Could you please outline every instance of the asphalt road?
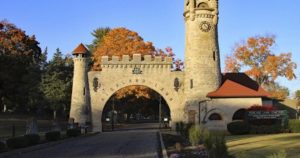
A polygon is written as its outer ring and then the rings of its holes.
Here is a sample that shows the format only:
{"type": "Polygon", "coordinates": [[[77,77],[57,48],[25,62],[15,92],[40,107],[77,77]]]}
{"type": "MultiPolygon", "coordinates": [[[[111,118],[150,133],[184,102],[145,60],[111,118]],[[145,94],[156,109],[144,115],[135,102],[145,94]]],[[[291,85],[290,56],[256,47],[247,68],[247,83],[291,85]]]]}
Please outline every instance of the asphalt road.
{"type": "Polygon", "coordinates": [[[155,130],[148,130],[146,131],[127,131],[109,132],[101,133],[97,135],[83,138],[77,138],[74,140],[67,141],[63,143],[47,148],[17,155],[15,155],[11,158],[158,158],[158,140],[157,135],[155,130]]]}

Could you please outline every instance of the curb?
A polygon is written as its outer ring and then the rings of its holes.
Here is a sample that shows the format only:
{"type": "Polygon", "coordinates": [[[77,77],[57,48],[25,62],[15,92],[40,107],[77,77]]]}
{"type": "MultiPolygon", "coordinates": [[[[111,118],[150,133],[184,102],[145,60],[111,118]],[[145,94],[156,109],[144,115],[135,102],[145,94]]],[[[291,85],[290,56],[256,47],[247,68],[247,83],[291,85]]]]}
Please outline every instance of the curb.
{"type": "Polygon", "coordinates": [[[158,133],[160,142],[161,152],[162,152],[161,155],[162,153],[162,158],[168,158],[167,152],[163,141],[161,132],[159,130],[158,133]]]}
{"type": "Polygon", "coordinates": [[[79,137],[67,138],[68,139],[59,140],[54,142],[50,142],[37,145],[28,147],[26,148],[16,149],[14,150],[1,153],[0,152],[0,156],[1,158],[8,157],[16,156],[22,154],[30,152],[47,148],[60,144],[64,143],[65,142],[69,142],[83,138],[89,137],[97,134],[99,133],[92,133],[89,135],[83,135],[79,137]]]}

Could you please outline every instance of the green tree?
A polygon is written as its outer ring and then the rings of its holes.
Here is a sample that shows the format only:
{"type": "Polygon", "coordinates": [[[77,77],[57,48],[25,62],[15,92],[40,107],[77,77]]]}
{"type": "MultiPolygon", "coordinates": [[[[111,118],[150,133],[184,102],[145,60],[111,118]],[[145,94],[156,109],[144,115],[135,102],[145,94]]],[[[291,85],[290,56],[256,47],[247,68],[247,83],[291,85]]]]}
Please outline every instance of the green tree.
{"type": "Polygon", "coordinates": [[[52,60],[50,60],[46,67],[46,69],[43,75],[42,80],[41,88],[48,104],[50,109],[53,111],[53,118],[56,119],[57,117],[57,112],[62,112],[70,106],[71,90],[72,81],[73,65],[71,61],[69,56],[64,57],[59,49],[57,48],[52,60]]]}
{"type": "Polygon", "coordinates": [[[98,28],[92,31],[94,32],[91,33],[94,38],[91,44],[87,45],[88,48],[92,55],[94,53],[96,49],[101,43],[104,37],[111,29],[108,27],[102,27],[98,28]]]}
{"type": "Polygon", "coordinates": [[[30,36],[26,35],[25,31],[18,28],[13,24],[6,21],[0,21],[0,99],[0,108],[2,109],[4,105],[8,106],[8,109],[12,109],[15,111],[32,111],[33,106],[35,106],[36,101],[32,101],[38,94],[38,86],[40,81],[41,73],[39,65],[40,63],[41,50],[39,46],[39,42],[36,40],[35,36],[30,36]]]}

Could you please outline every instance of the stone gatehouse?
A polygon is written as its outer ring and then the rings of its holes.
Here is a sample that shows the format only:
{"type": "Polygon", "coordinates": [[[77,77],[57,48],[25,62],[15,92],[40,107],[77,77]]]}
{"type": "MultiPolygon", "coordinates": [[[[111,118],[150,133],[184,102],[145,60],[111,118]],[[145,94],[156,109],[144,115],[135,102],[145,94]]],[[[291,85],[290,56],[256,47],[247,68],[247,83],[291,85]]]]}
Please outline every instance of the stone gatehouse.
{"type": "Polygon", "coordinates": [[[147,55],[142,57],[140,54],[135,54],[131,57],[125,55],[120,58],[116,56],[109,57],[105,56],[102,57],[102,71],[89,71],[88,66],[87,49],[81,44],[73,51],[74,59],[74,74],[70,117],[74,118],[76,122],[82,124],[91,121],[94,131],[102,131],[102,124],[101,119],[103,109],[106,103],[113,94],[122,88],[133,85],[141,85],[153,89],[163,97],[167,103],[170,109],[172,124],[180,121],[189,122],[202,123],[211,128],[225,130],[227,124],[235,119],[241,119],[243,110],[254,104],[262,104],[267,101],[268,94],[252,80],[244,74],[221,74],[220,67],[220,60],[218,38],[218,0],[185,0],[184,5],[184,17],[186,30],[185,53],[185,67],[184,71],[172,71],[172,58],[158,56],[154,57],[147,55]],[[245,79],[248,83],[244,84],[245,79]]]}

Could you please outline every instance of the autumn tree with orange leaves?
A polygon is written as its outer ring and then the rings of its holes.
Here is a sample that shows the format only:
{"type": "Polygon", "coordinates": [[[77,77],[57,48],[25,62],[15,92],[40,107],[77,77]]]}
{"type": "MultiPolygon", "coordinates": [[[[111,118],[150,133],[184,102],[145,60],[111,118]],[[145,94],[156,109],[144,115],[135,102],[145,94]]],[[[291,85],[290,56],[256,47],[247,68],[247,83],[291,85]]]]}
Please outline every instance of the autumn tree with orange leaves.
{"type": "Polygon", "coordinates": [[[117,56],[128,55],[132,57],[133,54],[151,55],[155,50],[155,48],[151,42],[144,42],[143,38],[139,36],[137,32],[132,31],[125,28],[115,28],[117,29],[113,29],[106,34],[101,42],[101,46],[100,44],[96,49],[93,55],[92,59],[94,62],[93,67],[92,69],[97,71],[101,70],[101,57],[104,56],[110,56],[108,57],[117,56]]]}
{"type": "MultiPolygon", "coordinates": [[[[234,49],[233,54],[227,57],[225,63],[226,66],[225,69],[226,72],[240,72],[242,69],[248,75],[252,78],[260,85],[264,87],[271,85],[278,88],[278,86],[274,86],[275,80],[279,77],[283,77],[289,80],[295,79],[296,77],[294,72],[297,67],[296,63],[292,61],[292,53],[282,53],[276,56],[274,52],[273,54],[273,49],[276,42],[275,40],[275,36],[256,36],[254,37],[250,37],[246,42],[242,42],[236,45],[234,49]]],[[[269,92],[277,99],[276,95],[280,95],[276,89],[269,88],[269,92]],[[274,94],[271,93],[274,92],[274,94]]]]}

